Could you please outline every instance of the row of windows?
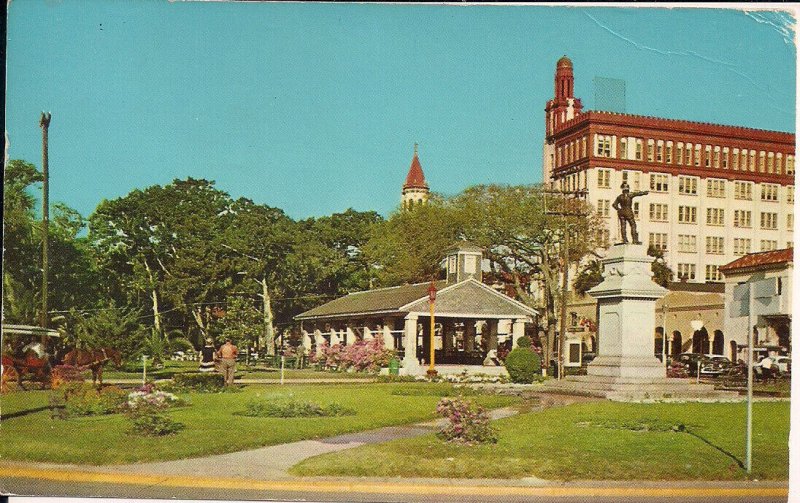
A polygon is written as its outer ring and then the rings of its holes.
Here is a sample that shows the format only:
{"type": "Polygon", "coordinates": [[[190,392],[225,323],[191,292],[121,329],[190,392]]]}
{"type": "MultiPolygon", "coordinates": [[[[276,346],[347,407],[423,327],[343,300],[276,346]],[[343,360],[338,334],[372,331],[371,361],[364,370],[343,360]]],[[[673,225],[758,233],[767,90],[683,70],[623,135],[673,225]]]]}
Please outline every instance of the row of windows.
{"type": "MultiPolygon", "coordinates": [[[[707,236],[705,242],[705,253],[711,255],[725,255],[725,238],[718,236],[707,236]]],[[[678,252],[683,253],[697,253],[697,235],[678,234],[678,252]]],[[[741,256],[752,252],[751,247],[752,241],[748,238],[733,238],[733,254],[736,256],[741,256]]],[[[665,252],[668,251],[668,237],[667,233],[649,233],[649,245],[657,248],[665,252]]],[[[777,240],[760,240],[760,251],[771,251],[777,249],[777,240]]],[[[792,246],[792,242],[788,242],[787,247],[792,246]]]]}
{"type": "MultiPolygon", "coordinates": [[[[675,165],[737,170],[764,173],[794,175],[794,155],[789,154],[784,157],[783,153],[688,143],[630,137],[619,137],[615,135],[595,134],[593,142],[593,152],[596,157],[616,158],[626,160],[643,161],[675,165]]],[[[587,137],[583,136],[557,148],[556,159],[556,166],[559,167],[587,157],[587,137]]]]}
{"type": "MultiPolygon", "coordinates": [[[[649,220],[653,222],[669,222],[669,205],[664,203],[649,203],[649,220]]],[[[698,215],[697,207],[679,205],[678,210],[678,222],[686,224],[698,224],[698,215]]],[[[711,226],[725,226],[725,210],[721,208],[706,208],[705,224],[711,226]]],[[[734,210],[733,226],[739,228],[752,228],[752,210],[734,210]]],[[[760,229],[767,230],[778,230],[778,214],[774,212],[760,212],[760,229]]],[[[597,212],[600,217],[610,218],[611,200],[602,199],[597,201],[597,212]]],[[[787,214],[786,227],[791,230],[794,226],[793,213],[787,214]]],[[[639,202],[634,202],[633,207],[635,217],[639,218],[639,202]]]]}
{"type": "MultiPolygon", "coordinates": [[[[668,193],[670,189],[670,183],[672,175],[661,173],[650,173],[649,178],[649,191],[657,193],[668,193]]],[[[684,195],[698,195],[700,178],[695,176],[678,175],[678,193],[684,195]]],[[[728,181],[723,179],[706,179],[706,196],[716,198],[726,198],[728,181]]],[[[754,182],[744,181],[733,181],[733,191],[735,199],[746,200],[753,200],[754,182]]],[[[761,183],[760,200],[767,202],[775,202],[779,201],[780,184],[761,183]]],[[[611,169],[597,169],[598,178],[597,187],[602,188],[611,188],[611,169]]],[[[623,171],[623,180],[629,183],[634,191],[639,190],[640,172],[623,171]]],[[[794,186],[786,186],[786,203],[794,203],[794,186]]]]}

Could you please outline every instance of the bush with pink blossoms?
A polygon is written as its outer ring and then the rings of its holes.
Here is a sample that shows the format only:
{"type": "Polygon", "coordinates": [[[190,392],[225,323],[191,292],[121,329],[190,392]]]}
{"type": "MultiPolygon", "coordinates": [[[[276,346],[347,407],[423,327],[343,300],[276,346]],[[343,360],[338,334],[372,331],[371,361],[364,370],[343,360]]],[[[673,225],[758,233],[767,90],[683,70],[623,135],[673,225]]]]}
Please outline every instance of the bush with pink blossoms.
{"type": "Polygon", "coordinates": [[[480,443],[497,443],[496,431],[489,423],[490,419],[485,409],[471,402],[458,398],[442,398],[437,405],[436,412],[443,417],[448,419],[448,423],[437,433],[438,438],[451,442],[457,442],[470,445],[480,443]]]}
{"type": "Polygon", "coordinates": [[[312,363],[316,363],[326,369],[336,369],[342,371],[351,370],[358,372],[377,372],[383,367],[388,366],[389,362],[394,355],[393,351],[386,348],[381,338],[375,338],[370,340],[360,340],[346,346],[339,344],[329,346],[326,342],[321,346],[319,356],[315,352],[310,359],[312,363]]]}

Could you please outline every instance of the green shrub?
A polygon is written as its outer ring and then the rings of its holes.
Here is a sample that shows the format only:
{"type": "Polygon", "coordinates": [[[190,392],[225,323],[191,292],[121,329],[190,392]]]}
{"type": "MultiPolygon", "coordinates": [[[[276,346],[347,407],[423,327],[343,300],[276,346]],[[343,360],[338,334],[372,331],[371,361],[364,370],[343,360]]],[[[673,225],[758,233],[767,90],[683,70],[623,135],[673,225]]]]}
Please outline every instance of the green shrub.
{"type": "Polygon", "coordinates": [[[541,363],[539,355],[530,349],[518,347],[512,350],[506,358],[505,365],[511,379],[515,383],[531,384],[537,378],[541,370],[541,363]]]}
{"type": "Polygon", "coordinates": [[[407,375],[380,375],[376,377],[377,382],[383,383],[416,382],[420,382],[415,376],[407,375]]]}
{"type": "Polygon", "coordinates": [[[176,433],[184,428],[184,424],[176,421],[162,413],[153,413],[149,414],[139,414],[131,416],[134,432],[139,434],[151,436],[162,436],[176,433]]]}
{"type": "Polygon", "coordinates": [[[75,386],[67,392],[63,392],[64,402],[64,409],[67,416],[81,416],[109,414],[118,412],[127,399],[128,393],[120,388],[115,386],[104,387],[99,391],[93,386],[86,384],[79,386],[75,386]]]}
{"type": "Polygon", "coordinates": [[[498,439],[495,429],[489,423],[490,419],[485,409],[470,402],[459,399],[442,398],[437,405],[436,412],[449,421],[437,434],[438,437],[449,442],[458,442],[470,445],[480,443],[496,443],[498,439]]]}
{"type": "Polygon", "coordinates": [[[312,402],[295,400],[281,402],[257,400],[250,400],[246,406],[246,411],[240,415],[255,417],[278,417],[282,418],[303,417],[330,417],[350,415],[354,415],[355,411],[336,403],[332,403],[325,406],[312,402]]]}
{"type": "Polygon", "coordinates": [[[527,336],[524,336],[518,339],[516,347],[521,348],[531,348],[532,346],[532,342],[531,338],[527,336]]]}
{"type": "Polygon", "coordinates": [[[178,337],[169,341],[171,351],[182,351],[186,353],[192,353],[196,351],[193,344],[187,339],[183,337],[178,337]]]}
{"type": "Polygon", "coordinates": [[[171,391],[182,392],[192,391],[201,392],[218,392],[223,390],[224,386],[224,375],[216,373],[201,373],[184,373],[176,374],[173,378],[172,385],[169,387],[171,391]]]}

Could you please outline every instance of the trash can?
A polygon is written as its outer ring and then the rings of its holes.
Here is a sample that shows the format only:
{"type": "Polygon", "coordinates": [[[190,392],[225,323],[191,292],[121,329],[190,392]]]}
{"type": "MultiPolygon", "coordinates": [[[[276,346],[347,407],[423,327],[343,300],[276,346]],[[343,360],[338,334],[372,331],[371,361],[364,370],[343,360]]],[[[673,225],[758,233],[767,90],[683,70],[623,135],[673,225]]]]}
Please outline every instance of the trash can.
{"type": "Polygon", "coordinates": [[[395,358],[392,358],[389,363],[389,375],[398,376],[399,374],[399,360],[395,358]]]}

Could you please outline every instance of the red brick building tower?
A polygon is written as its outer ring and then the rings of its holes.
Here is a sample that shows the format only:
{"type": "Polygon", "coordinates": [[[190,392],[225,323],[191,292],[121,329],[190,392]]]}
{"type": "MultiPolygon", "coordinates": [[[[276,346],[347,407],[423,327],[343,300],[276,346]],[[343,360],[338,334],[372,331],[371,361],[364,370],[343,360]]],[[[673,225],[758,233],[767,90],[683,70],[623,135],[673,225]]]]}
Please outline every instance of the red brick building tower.
{"type": "Polygon", "coordinates": [[[721,282],[719,267],[751,252],[765,251],[792,246],[795,158],[795,137],[793,133],[600,111],[582,111],[580,100],[573,96],[573,64],[563,56],[555,66],[555,96],[545,107],[545,139],[543,151],[543,182],[570,190],[587,189],[589,201],[606,221],[605,241],[616,242],[619,236],[618,221],[610,204],[619,193],[623,181],[628,183],[632,191],[649,190],[649,194],[634,204],[641,242],[661,248],[676,278],[692,282],[721,282]]]}
{"type": "Polygon", "coordinates": [[[414,153],[410,168],[403,186],[401,201],[403,209],[411,209],[414,205],[423,204],[427,202],[430,192],[429,187],[425,179],[418,156],[418,144],[414,145],[414,153]]]}

